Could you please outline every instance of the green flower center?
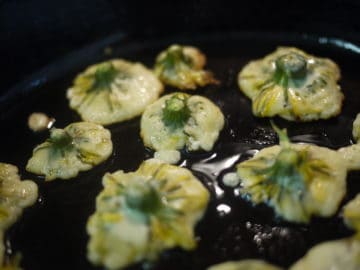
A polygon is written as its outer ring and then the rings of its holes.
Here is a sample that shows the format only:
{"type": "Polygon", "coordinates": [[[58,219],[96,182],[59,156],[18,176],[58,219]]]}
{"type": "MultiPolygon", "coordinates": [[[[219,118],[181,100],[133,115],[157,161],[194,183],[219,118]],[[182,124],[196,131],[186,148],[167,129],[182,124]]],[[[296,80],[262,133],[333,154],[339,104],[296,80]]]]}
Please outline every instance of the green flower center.
{"type": "Polygon", "coordinates": [[[275,70],[274,79],[276,83],[285,87],[292,84],[292,85],[299,86],[303,82],[306,77],[307,73],[307,61],[303,56],[299,54],[294,52],[290,52],[290,53],[283,55],[276,59],[275,64],[276,69],[275,70]]]}
{"type": "Polygon", "coordinates": [[[162,119],[165,125],[173,129],[182,128],[188,120],[189,119],[191,114],[186,102],[188,98],[184,95],[180,94],[176,94],[169,99],[165,101],[165,106],[163,109],[163,117],[162,119]]]}
{"type": "Polygon", "coordinates": [[[280,151],[276,157],[273,165],[263,170],[261,170],[260,174],[265,174],[269,182],[273,184],[277,184],[281,189],[289,190],[295,192],[301,191],[305,189],[305,182],[304,177],[303,166],[307,161],[307,153],[304,151],[298,151],[294,149],[290,148],[290,141],[288,137],[286,129],[282,130],[275,125],[273,121],[270,121],[271,125],[278,135],[281,147],[280,151]]]}
{"type": "Polygon", "coordinates": [[[157,61],[156,66],[163,66],[163,69],[167,71],[172,71],[176,70],[176,67],[180,65],[184,65],[190,67],[192,67],[193,64],[191,58],[184,54],[183,49],[181,46],[175,45],[169,48],[165,53],[163,57],[162,57],[157,61]]]}
{"type": "Polygon", "coordinates": [[[98,66],[94,74],[94,82],[90,90],[91,91],[102,90],[109,89],[115,78],[118,74],[118,70],[114,67],[112,63],[103,63],[98,66]]]}
{"type": "Polygon", "coordinates": [[[51,142],[55,148],[62,149],[69,147],[72,145],[73,141],[72,137],[64,130],[62,129],[58,129],[54,128],[50,130],[50,135],[49,142],[51,142]]]}
{"type": "Polygon", "coordinates": [[[129,208],[133,209],[146,214],[155,213],[162,207],[162,203],[160,194],[152,184],[148,182],[142,182],[140,183],[134,183],[129,186],[128,187],[125,194],[125,201],[129,208]]]}
{"type": "Polygon", "coordinates": [[[304,161],[304,156],[299,152],[295,150],[288,148],[283,148],[278,155],[275,162],[267,171],[268,175],[268,179],[272,182],[276,182],[281,188],[295,192],[297,192],[305,189],[304,177],[300,170],[300,168],[304,161]]]}

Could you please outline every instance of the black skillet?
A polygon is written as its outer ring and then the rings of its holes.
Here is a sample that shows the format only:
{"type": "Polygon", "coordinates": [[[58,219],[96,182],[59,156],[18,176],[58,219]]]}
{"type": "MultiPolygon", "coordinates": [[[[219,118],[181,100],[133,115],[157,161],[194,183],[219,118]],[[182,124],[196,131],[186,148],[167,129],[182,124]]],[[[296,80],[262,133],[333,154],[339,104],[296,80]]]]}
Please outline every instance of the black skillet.
{"type": "MultiPolygon", "coordinates": [[[[158,40],[129,40],[120,35],[115,35],[72,54],[40,71],[16,86],[0,98],[1,149],[0,161],[14,164],[19,166],[22,177],[33,179],[39,184],[40,197],[36,205],[26,210],[22,218],[7,232],[7,253],[22,252],[22,265],[25,270],[58,269],[97,269],[86,260],[86,246],[88,238],[85,229],[87,219],[94,210],[96,196],[102,188],[101,178],[104,173],[122,169],[126,171],[135,170],[142,161],[152,155],[151,151],[145,149],[139,136],[139,118],[130,121],[109,126],[114,141],[114,153],[106,162],[87,172],[82,173],[75,179],[44,182],[43,178],[27,173],[24,168],[33,148],[47,137],[47,132],[35,135],[27,128],[27,117],[31,112],[40,111],[56,118],[56,127],[62,127],[81,118],[69,108],[65,93],[75,76],[89,65],[106,59],[118,57],[142,62],[151,67],[158,52],[173,43],[188,44],[200,47],[208,56],[208,67],[222,83],[205,87],[195,93],[207,96],[220,107],[226,118],[226,125],[213,151],[192,153],[183,152],[181,163],[192,171],[208,188],[212,195],[206,214],[196,228],[198,247],[192,253],[176,249],[164,252],[156,263],[149,265],[155,269],[205,269],[210,265],[224,261],[251,258],[260,258],[283,267],[287,267],[305,254],[309,248],[320,242],[348,236],[352,233],[343,224],[339,214],[327,219],[314,218],[308,226],[286,223],[276,217],[271,209],[265,205],[254,206],[236,195],[238,190],[224,187],[221,180],[223,174],[234,169],[234,164],[251,156],[255,150],[277,143],[277,138],[270,127],[268,119],[259,119],[252,116],[250,101],[239,91],[236,80],[237,73],[249,60],[262,57],[280,45],[295,46],[315,55],[332,58],[340,65],[342,73],[341,85],[346,97],[341,115],[329,120],[310,123],[295,123],[276,118],[275,122],[282,127],[286,127],[293,141],[314,143],[336,149],[351,143],[352,122],[360,107],[360,96],[358,92],[360,85],[360,47],[340,40],[303,35],[254,33],[224,33],[188,37],[179,36],[158,40]]],[[[348,175],[348,194],[343,202],[349,201],[360,189],[360,173],[353,172],[348,175]]],[[[140,269],[149,267],[138,264],[128,269],[140,269]]],[[[170,92],[176,89],[166,88],[170,92]]]]}

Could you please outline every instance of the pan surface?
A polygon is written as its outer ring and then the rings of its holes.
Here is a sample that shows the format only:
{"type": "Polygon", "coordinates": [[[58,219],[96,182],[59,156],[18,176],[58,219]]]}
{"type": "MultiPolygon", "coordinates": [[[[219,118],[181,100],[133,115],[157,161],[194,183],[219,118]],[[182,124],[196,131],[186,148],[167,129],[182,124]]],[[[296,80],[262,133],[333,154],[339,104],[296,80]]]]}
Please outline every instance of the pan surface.
{"type": "MultiPolygon", "coordinates": [[[[47,132],[35,134],[27,128],[27,118],[33,111],[43,112],[56,119],[56,127],[63,127],[72,122],[79,121],[79,116],[69,108],[65,93],[76,75],[89,65],[104,60],[117,57],[142,62],[151,68],[157,53],[173,43],[194,45],[200,48],[208,57],[208,68],[214,72],[222,84],[203,87],[196,93],[208,97],[220,107],[226,118],[226,125],[213,151],[192,153],[183,152],[181,164],[191,170],[202,181],[212,194],[206,214],[196,228],[198,248],[191,252],[174,249],[163,253],[157,262],[151,265],[155,269],[205,269],[210,265],[224,261],[251,258],[261,258],[280,266],[287,267],[305,254],[309,248],[322,241],[336,239],[350,235],[352,232],[345,227],[339,214],[327,219],[314,218],[308,226],[288,223],[276,218],[272,210],[265,205],[254,206],[238,196],[236,190],[224,186],[221,180],[224,173],[234,170],[235,164],[252,156],[255,150],[278,143],[277,137],[270,127],[269,120],[252,117],[251,102],[239,91],[236,80],[238,72],[249,60],[259,58],[271,52],[278,46],[296,46],[312,54],[333,59],[341,66],[342,76],[340,83],[346,98],[340,115],[329,120],[309,123],[295,123],[275,118],[275,122],[281,127],[286,127],[292,140],[298,142],[308,142],[336,149],[351,143],[352,122],[360,108],[360,76],[360,49],[354,45],[340,40],[301,35],[254,33],[224,33],[202,35],[194,37],[178,36],[170,38],[144,41],[127,39],[121,35],[115,35],[72,54],[40,71],[17,85],[0,99],[1,148],[0,161],[14,164],[19,167],[23,179],[34,179],[39,186],[39,201],[32,207],[27,209],[22,217],[7,233],[8,253],[22,252],[22,265],[25,270],[58,269],[101,269],[93,266],[86,260],[86,246],[88,239],[85,228],[87,219],[94,211],[96,197],[102,188],[101,179],[103,174],[121,169],[127,171],[135,170],[143,160],[152,156],[152,152],[144,148],[139,133],[139,118],[110,126],[114,145],[114,152],[108,160],[88,172],[81,173],[75,179],[44,182],[43,178],[27,173],[24,169],[34,147],[48,136],[47,132]]],[[[360,172],[351,172],[348,176],[348,193],[343,203],[354,197],[360,190],[360,172]]],[[[149,267],[138,264],[128,269],[143,269],[149,267]]],[[[176,90],[167,86],[167,92],[176,90]]]]}

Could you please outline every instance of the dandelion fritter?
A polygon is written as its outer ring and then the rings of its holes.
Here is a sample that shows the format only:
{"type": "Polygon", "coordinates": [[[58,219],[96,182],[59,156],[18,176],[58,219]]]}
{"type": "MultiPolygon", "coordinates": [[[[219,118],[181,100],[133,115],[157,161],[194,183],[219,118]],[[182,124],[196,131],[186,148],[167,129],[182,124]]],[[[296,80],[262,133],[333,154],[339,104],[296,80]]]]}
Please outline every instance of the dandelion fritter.
{"type": "Polygon", "coordinates": [[[305,256],[295,263],[289,270],[330,270],[356,270],[360,269],[360,240],[356,237],[347,238],[333,241],[324,242],[317,245],[310,249],[305,256]]]}
{"type": "Polygon", "coordinates": [[[342,157],[345,161],[348,168],[354,170],[360,170],[360,143],[359,139],[360,129],[360,114],[357,114],[357,115],[353,123],[353,127],[352,131],[353,137],[356,143],[345,147],[340,148],[338,151],[342,157]]]}
{"type": "Polygon", "coordinates": [[[3,269],[5,247],[4,246],[4,234],[7,229],[16,222],[16,221],[22,213],[23,209],[35,203],[38,196],[38,190],[37,185],[33,182],[29,180],[20,180],[20,176],[18,174],[18,168],[12,165],[4,163],[0,163],[0,235],[0,268],[3,269]]]}
{"type": "Polygon", "coordinates": [[[211,266],[206,270],[281,270],[281,268],[275,266],[265,262],[266,261],[252,259],[248,259],[246,260],[234,261],[230,261],[211,266]]]}
{"type": "Polygon", "coordinates": [[[68,88],[67,95],[70,102],[70,107],[78,112],[83,120],[100,124],[106,125],[127,120],[140,115],[147,105],[155,101],[163,90],[162,84],[152,72],[140,63],[134,63],[119,59],[115,59],[88,67],[85,71],[77,76],[72,87],[68,88]]]}
{"type": "Polygon", "coordinates": [[[355,141],[358,142],[360,138],[360,113],[358,113],[353,123],[353,129],[352,134],[355,141]]]}
{"type": "Polygon", "coordinates": [[[254,115],[260,117],[272,117],[276,115],[289,120],[305,121],[309,121],[321,119],[327,119],[340,113],[343,99],[344,97],[337,82],[340,78],[340,71],[338,66],[330,59],[314,57],[296,48],[288,47],[280,47],[274,52],[259,60],[252,61],[245,66],[240,72],[238,78],[238,83],[243,93],[252,100],[252,110],[254,115]]]}
{"type": "Polygon", "coordinates": [[[183,93],[174,93],[162,97],[157,101],[149,106],[142,115],[141,122],[141,136],[144,142],[145,146],[149,147],[157,151],[162,150],[179,150],[185,147],[190,151],[201,150],[207,151],[211,150],[219,135],[224,125],[224,116],[218,107],[208,99],[204,97],[196,95],[191,96],[183,93]]]}
{"type": "Polygon", "coordinates": [[[289,270],[301,270],[305,269],[312,270],[344,270],[342,269],[351,270],[356,270],[360,269],[360,207],[360,195],[358,194],[355,198],[346,204],[343,208],[342,214],[345,224],[354,230],[355,234],[350,237],[337,240],[324,242],[317,245],[310,249],[305,256],[296,262],[289,270]]]}
{"type": "Polygon", "coordinates": [[[357,196],[346,204],[343,208],[343,213],[342,213],[345,224],[349,227],[357,231],[358,232],[360,232],[360,194],[357,194],[357,196]]]}
{"type": "Polygon", "coordinates": [[[52,180],[57,178],[66,179],[72,178],[78,175],[79,171],[84,171],[89,170],[96,165],[106,160],[112,152],[112,144],[110,131],[97,124],[85,122],[78,122],[69,125],[63,129],[53,128],[50,131],[50,137],[43,143],[37,146],[33,151],[33,155],[28,162],[26,167],[27,171],[40,175],[44,175],[46,180],[52,180]]]}
{"type": "Polygon", "coordinates": [[[331,216],[337,211],[338,207],[346,192],[346,178],[349,168],[339,152],[327,148],[309,144],[291,144],[284,130],[280,130],[274,126],[278,133],[280,138],[280,145],[264,148],[252,158],[237,165],[237,172],[240,178],[243,187],[241,190],[243,194],[249,194],[252,202],[257,204],[263,202],[268,204],[275,209],[276,213],[286,220],[296,222],[309,222],[312,215],[327,217],[331,216]]]}
{"type": "Polygon", "coordinates": [[[143,162],[137,171],[126,173],[121,170],[111,174],[107,173],[103,178],[104,188],[96,199],[96,211],[88,220],[87,228],[90,238],[88,245],[88,257],[93,264],[103,265],[110,269],[121,269],[131,264],[145,260],[155,260],[163,250],[179,247],[189,251],[197,246],[194,234],[194,228],[196,224],[202,217],[209,199],[209,194],[207,190],[195,176],[187,169],[163,163],[155,158],[143,162]]]}
{"type": "Polygon", "coordinates": [[[199,86],[205,86],[205,85],[217,82],[212,73],[203,69],[206,63],[206,57],[200,50],[194,47],[190,46],[172,45],[157,56],[154,70],[156,74],[162,82],[171,86],[184,90],[189,89],[194,90],[199,86]]]}

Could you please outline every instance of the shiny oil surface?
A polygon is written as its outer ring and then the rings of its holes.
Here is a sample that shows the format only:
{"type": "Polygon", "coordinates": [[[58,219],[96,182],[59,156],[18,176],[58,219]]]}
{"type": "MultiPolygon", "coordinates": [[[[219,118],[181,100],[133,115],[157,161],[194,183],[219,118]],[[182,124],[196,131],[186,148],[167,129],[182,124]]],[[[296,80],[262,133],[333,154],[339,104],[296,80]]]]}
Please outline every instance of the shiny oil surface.
{"type": "MultiPolygon", "coordinates": [[[[213,71],[222,84],[200,88],[196,93],[207,96],[220,107],[226,118],[226,125],[212,152],[182,153],[181,165],[190,169],[204,184],[212,194],[208,209],[203,219],[196,228],[198,248],[191,252],[174,249],[163,253],[156,263],[136,265],[128,269],[205,269],[209,265],[228,260],[236,260],[248,258],[261,258],[280,266],[287,267],[302,256],[312,246],[322,241],[340,238],[352,234],[343,224],[339,213],[331,218],[324,219],[314,218],[309,225],[302,225],[287,223],[276,217],[271,209],[265,205],[254,206],[239,195],[238,189],[224,186],[221,179],[225,173],[233,171],[235,164],[250,157],[260,149],[277,143],[277,138],[267,119],[254,118],[251,113],[251,103],[239,90],[237,84],[237,73],[249,60],[259,58],[272,51],[278,46],[296,46],[312,54],[331,58],[340,65],[342,73],[341,86],[346,97],[341,115],[329,120],[309,123],[293,123],[275,117],[275,122],[282,127],[286,127],[292,140],[298,142],[308,142],[336,149],[351,143],[352,122],[360,108],[360,60],[359,49],[355,45],[338,40],[305,36],[257,33],[228,33],[192,37],[180,36],[166,39],[143,41],[125,39],[114,36],[75,53],[51,65],[14,87],[8,95],[0,99],[0,161],[18,165],[23,178],[34,179],[39,186],[40,198],[34,206],[26,210],[22,218],[7,234],[8,253],[21,252],[23,269],[101,269],[92,266],[86,259],[86,246],[88,238],[85,228],[87,218],[94,212],[96,196],[102,188],[101,179],[103,174],[121,169],[127,171],[135,170],[143,160],[152,156],[152,152],[144,147],[139,135],[139,118],[110,126],[114,145],[114,152],[108,160],[88,172],[80,173],[76,179],[44,182],[43,178],[27,173],[24,168],[33,148],[47,137],[47,132],[33,134],[27,127],[27,118],[30,113],[40,111],[56,118],[55,126],[63,127],[72,122],[79,121],[79,116],[69,108],[65,95],[66,89],[71,85],[73,78],[87,66],[105,59],[117,57],[142,62],[151,67],[158,52],[173,43],[196,45],[208,56],[208,68],[213,71]]],[[[360,172],[351,172],[348,176],[348,193],[344,203],[360,192],[360,172]]],[[[177,90],[172,88],[166,88],[167,92],[177,90]]]]}

